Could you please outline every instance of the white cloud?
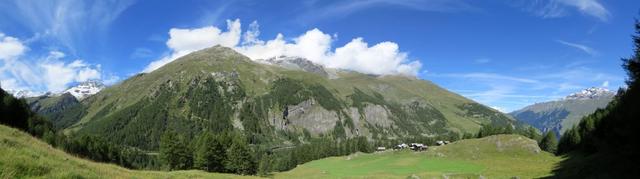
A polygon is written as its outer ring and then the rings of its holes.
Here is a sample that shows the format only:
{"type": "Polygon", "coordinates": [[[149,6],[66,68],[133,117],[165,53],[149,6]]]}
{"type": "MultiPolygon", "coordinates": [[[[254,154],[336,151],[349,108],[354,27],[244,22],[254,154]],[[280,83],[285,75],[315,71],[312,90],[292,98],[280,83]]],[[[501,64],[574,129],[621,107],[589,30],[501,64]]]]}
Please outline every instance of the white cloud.
{"type": "Polygon", "coordinates": [[[597,53],[597,51],[592,48],[582,44],[568,42],[560,40],[557,40],[558,43],[574,48],[575,48],[584,52],[590,55],[596,55],[597,53]]]}
{"type": "MultiPolygon", "coordinates": [[[[28,90],[36,92],[44,92],[49,91],[56,92],[61,91],[66,89],[70,83],[85,81],[91,79],[102,79],[100,65],[90,65],[81,60],[75,60],[71,62],[65,62],[64,58],[65,54],[58,51],[51,51],[46,56],[32,59],[27,57],[23,57],[25,52],[26,47],[23,42],[16,38],[6,36],[11,39],[10,43],[15,46],[21,46],[21,50],[11,51],[9,58],[3,57],[0,66],[0,80],[2,83],[2,88],[10,90],[28,90]]],[[[5,42],[0,42],[0,48],[5,42]]]]}
{"type": "Polygon", "coordinates": [[[507,113],[508,111],[505,109],[501,107],[495,106],[490,106],[490,107],[503,113],[507,113]]]}
{"type": "Polygon", "coordinates": [[[618,76],[586,67],[585,64],[577,64],[568,66],[560,65],[544,68],[537,68],[526,73],[517,72],[512,75],[506,72],[500,73],[489,73],[481,72],[440,74],[430,73],[426,75],[438,81],[438,78],[451,78],[454,80],[447,80],[442,84],[449,89],[457,89],[456,92],[481,103],[502,108],[507,111],[515,110],[534,103],[555,100],[577,91],[593,86],[601,86],[607,88],[610,86],[617,88],[624,84],[624,77],[618,76]]]}
{"type": "Polygon", "coordinates": [[[475,80],[492,81],[497,80],[502,81],[506,81],[524,83],[528,83],[532,84],[539,83],[539,81],[532,79],[516,77],[511,76],[492,73],[473,72],[475,73],[459,73],[445,74],[437,75],[435,76],[451,77],[462,78],[466,78],[475,80]]]}
{"type": "Polygon", "coordinates": [[[172,28],[169,32],[170,37],[166,44],[171,49],[171,54],[160,59],[152,62],[142,71],[145,72],[150,72],[157,69],[174,60],[195,51],[216,45],[220,45],[230,47],[235,47],[239,43],[241,36],[241,26],[240,22],[237,18],[235,21],[227,20],[227,31],[223,32],[218,28],[213,26],[191,29],[184,29],[172,28]]]}
{"type": "Polygon", "coordinates": [[[333,19],[343,17],[368,9],[393,6],[411,10],[429,12],[449,12],[472,11],[476,11],[479,9],[461,0],[359,0],[357,1],[338,1],[331,3],[327,3],[324,1],[318,1],[312,2],[306,5],[305,13],[298,17],[298,21],[305,23],[311,21],[322,19],[333,19]],[[321,3],[315,3],[317,2],[323,2],[321,3]]]}
{"type": "Polygon", "coordinates": [[[0,33],[0,60],[6,59],[10,59],[14,58],[23,54],[27,49],[17,38],[6,36],[2,33],[0,33]]]}
{"type": "Polygon", "coordinates": [[[610,15],[609,11],[597,0],[558,0],[560,3],[577,8],[579,11],[583,13],[597,18],[603,21],[609,20],[608,19],[610,15]]]}
{"type": "Polygon", "coordinates": [[[381,75],[388,74],[416,75],[420,69],[422,65],[419,61],[412,61],[408,59],[407,53],[399,51],[399,45],[393,42],[383,42],[370,46],[361,38],[355,38],[343,46],[333,49],[332,45],[336,38],[317,29],[310,30],[290,41],[285,40],[283,35],[279,34],[272,40],[264,41],[259,39],[259,26],[257,22],[251,23],[247,31],[241,36],[241,25],[239,20],[227,21],[227,31],[223,32],[214,26],[192,29],[171,29],[167,45],[171,50],[171,54],[151,63],[145,68],[144,72],[150,72],[180,57],[197,50],[216,45],[231,47],[252,59],[264,59],[282,55],[303,57],[314,62],[332,68],[352,70],[364,73],[381,75]],[[242,36],[242,43],[239,42],[242,36]]]}
{"type": "Polygon", "coordinates": [[[574,9],[582,13],[596,18],[601,21],[607,21],[611,15],[609,11],[597,0],[537,0],[533,1],[529,0],[514,0],[508,1],[518,6],[523,7],[524,10],[532,13],[538,16],[545,18],[553,18],[564,17],[570,13],[568,9],[574,9]]]}
{"type": "Polygon", "coordinates": [[[75,54],[75,48],[89,46],[85,44],[91,44],[96,43],[95,39],[102,36],[108,27],[120,14],[134,3],[133,0],[112,0],[108,1],[96,0],[76,0],[24,1],[0,1],[1,8],[0,15],[12,20],[25,27],[27,31],[36,34],[33,40],[42,39],[52,40],[57,45],[65,47],[75,54]]]}

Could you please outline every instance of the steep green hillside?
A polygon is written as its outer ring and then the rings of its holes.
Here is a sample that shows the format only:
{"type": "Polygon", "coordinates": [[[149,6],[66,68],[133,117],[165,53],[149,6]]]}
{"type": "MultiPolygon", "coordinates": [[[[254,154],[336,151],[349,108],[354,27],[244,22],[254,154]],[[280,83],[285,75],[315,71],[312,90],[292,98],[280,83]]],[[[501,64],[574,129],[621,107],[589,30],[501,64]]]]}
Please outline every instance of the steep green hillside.
{"type": "Polygon", "coordinates": [[[598,88],[590,88],[582,91],[590,92],[595,91],[600,91],[592,94],[590,93],[575,93],[563,99],[559,100],[533,104],[522,109],[509,113],[511,115],[518,120],[531,125],[543,131],[551,130],[555,132],[556,136],[560,136],[567,130],[578,124],[583,117],[592,113],[599,108],[604,108],[613,98],[614,94],[606,90],[598,88]]]}
{"type": "Polygon", "coordinates": [[[31,108],[31,110],[46,118],[50,119],[54,125],[54,129],[63,129],[70,126],[76,122],[83,114],[83,109],[78,100],[72,95],[68,93],[63,94],[54,96],[45,96],[26,98],[27,102],[31,108]]]}
{"type": "Polygon", "coordinates": [[[286,68],[273,64],[257,63],[229,48],[216,46],[184,56],[151,73],[137,75],[106,89],[82,101],[80,106],[60,113],[79,114],[78,122],[69,127],[67,131],[82,134],[96,134],[121,143],[147,150],[157,150],[160,135],[167,129],[172,129],[190,138],[204,131],[221,131],[242,130],[250,143],[271,146],[284,146],[304,142],[306,137],[331,136],[336,139],[364,136],[374,141],[417,136],[429,137],[444,136],[457,136],[460,131],[472,133],[478,130],[480,124],[513,125],[514,121],[501,113],[443,89],[428,81],[402,76],[376,76],[319,67],[313,69],[326,71],[322,73],[286,68]]]}
{"type": "Polygon", "coordinates": [[[141,171],[129,170],[115,165],[98,163],[78,158],[57,149],[27,134],[16,129],[0,125],[0,166],[0,178],[255,178],[243,176],[226,174],[207,173],[200,171],[176,171],[172,172],[150,171],[141,171]]]}
{"type": "Polygon", "coordinates": [[[444,146],[431,147],[425,152],[397,151],[389,151],[370,154],[359,153],[343,157],[333,157],[310,162],[300,166],[290,171],[276,174],[274,178],[407,178],[413,176],[421,178],[508,178],[516,177],[521,178],[534,178],[548,176],[556,165],[561,159],[539,149],[535,141],[519,135],[497,135],[478,139],[463,140],[444,146]]]}

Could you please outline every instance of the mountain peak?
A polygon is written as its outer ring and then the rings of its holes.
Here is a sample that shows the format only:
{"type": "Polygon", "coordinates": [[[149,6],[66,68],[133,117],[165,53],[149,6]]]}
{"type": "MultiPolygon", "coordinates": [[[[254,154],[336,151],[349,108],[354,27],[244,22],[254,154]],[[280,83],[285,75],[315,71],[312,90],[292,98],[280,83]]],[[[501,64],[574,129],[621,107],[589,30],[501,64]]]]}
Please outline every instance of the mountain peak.
{"type": "Polygon", "coordinates": [[[326,77],[330,76],[329,75],[325,69],[324,65],[317,64],[307,59],[302,57],[290,56],[277,56],[275,57],[269,58],[265,60],[259,59],[258,62],[274,65],[280,66],[285,68],[292,69],[300,70],[308,72],[313,73],[326,77]]]}
{"type": "Polygon", "coordinates": [[[26,98],[40,96],[44,94],[40,92],[36,92],[28,90],[9,90],[11,89],[7,90],[6,91],[11,94],[16,98],[26,98]]]}
{"type": "Polygon", "coordinates": [[[566,100],[578,100],[591,99],[614,95],[614,93],[609,90],[605,88],[595,87],[591,87],[571,94],[564,98],[566,100]]]}
{"type": "Polygon", "coordinates": [[[72,87],[65,91],[65,92],[69,93],[75,97],[77,98],[75,99],[81,100],[85,98],[95,94],[105,88],[105,86],[102,81],[98,80],[87,80],[89,81],[82,82],[77,85],[72,87]]]}

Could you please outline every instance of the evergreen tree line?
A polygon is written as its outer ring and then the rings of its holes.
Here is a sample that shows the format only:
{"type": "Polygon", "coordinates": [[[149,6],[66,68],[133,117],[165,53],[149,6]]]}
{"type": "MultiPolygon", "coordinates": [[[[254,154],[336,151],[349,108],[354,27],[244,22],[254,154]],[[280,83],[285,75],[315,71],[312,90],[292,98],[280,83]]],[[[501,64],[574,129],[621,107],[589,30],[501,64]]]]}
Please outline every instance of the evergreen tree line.
{"type": "Polygon", "coordinates": [[[241,134],[233,131],[214,134],[211,132],[204,132],[193,140],[188,139],[173,130],[167,130],[162,136],[160,143],[160,159],[165,169],[172,170],[198,169],[210,172],[227,173],[232,173],[244,175],[252,175],[259,174],[264,176],[274,171],[284,171],[292,169],[299,165],[310,161],[332,156],[338,156],[351,154],[357,152],[373,152],[373,148],[369,142],[365,137],[359,137],[337,141],[332,138],[326,137],[311,139],[307,142],[294,146],[278,148],[261,148],[255,145],[250,145],[245,137],[241,134]]]}
{"type": "Polygon", "coordinates": [[[635,27],[636,32],[633,37],[634,47],[633,55],[629,58],[623,59],[623,67],[627,72],[628,76],[626,89],[619,89],[615,98],[603,109],[599,109],[582,119],[579,124],[570,129],[563,134],[559,142],[558,149],[558,154],[567,154],[568,157],[554,173],[556,177],[563,178],[582,178],[586,177],[603,178],[637,178],[640,174],[640,166],[636,163],[640,158],[640,140],[638,140],[638,132],[640,129],[640,110],[637,109],[640,105],[640,83],[638,79],[640,76],[640,22],[636,20],[635,27]]]}
{"type": "Polygon", "coordinates": [[[168,130],[161,136],[160,147],[160,158],[165,168],[171,170],[199,169],[210,172],[229,173],[235,173],[245,175],[251,175],[256,173],[256,162],[253,149],[248,144],[245,138],[239,134],[232,132],[227,132],[217,135],[210,132],[204,132],[193,140],[189,140],[182,135],[172,130],[168,130]]]}
{"type": "Polygon", "coordinates": [[[0,124],[2,124],[22,130],[34,136],[38,137],[42,137],[45,133],[53,130],[52,123],[48,120],[39,116],[30,110],[29,106],[24,99],[19,99],[14,97],[10,94],[0,88],[0,124]]]}
{"type": "Polygon", "coordinates": [[[83,158],[101,162],[105,162],[117,164],[125,167],[134,169],[151,168],[155,165],[153,158],[138,150],[131,148],[127,148],[114,144],[96,136],[75,136],[71,135],[67,136],[55,131],[51,122],[47,119],[42,117],[31,111],[25,100],[16,98],[0,88],[0,124],[5,125],[25,131],[33,136],[41,139],[55,147],[83,158]]]}

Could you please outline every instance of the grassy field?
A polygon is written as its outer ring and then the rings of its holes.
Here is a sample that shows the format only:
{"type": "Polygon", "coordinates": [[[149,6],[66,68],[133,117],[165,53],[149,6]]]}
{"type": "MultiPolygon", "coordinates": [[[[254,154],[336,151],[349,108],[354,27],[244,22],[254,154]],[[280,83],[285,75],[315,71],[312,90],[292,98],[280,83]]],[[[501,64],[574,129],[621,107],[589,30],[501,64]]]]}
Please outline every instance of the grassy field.
{"type": "Polygon", "coordinates": [[[78,158],[56,149],[45,143],[22,132],[15,129],[0,125],[0,179],[19,178],[257,178],[251,177],[227,174],[219,174],[193,170],[194,171],[176,171],[172,172],[154,171],[143,171],[129,170],[115,165],[109,164],[98,163],[78,158]]]}
{"type": "Polygon", "coordinates": [[[500,135],[477,139],[466,140],[439,147],[431,147],[427,152],[391,151],[369,154],[356,154],[344,157],[335,157],[314,161],[300,166],[291,171],[275,174],[274,178],[406,178],[410,177],[431,178],[508,178],[516,177],[525,178],[534,178],[548,176],[554,167],[561,159],[539,149],[534,141],[521,136],[513,135],[500,135]]]}
{"type": "MultiPolygon", "coordinates": [[[[516,176],[522,178],[535,178],[549,175],[553,168],[561,159],[545,152],[540,151],[535,142],[522,136],[512,135],[499,135],[478,139],[465,140],[439,147],[431,147],[427,152],[395,151],[389,151],[370,154],[359,153],[343,157],[332,157],[314,161],[299,166],[291,171],[273,174],[270,178],[405,178],[409,177],[430,178],[510,178],[516,176]]],[[[0,125],[0,178],[173,178],[257,178],[257,177],[210,173],[195,170],[187,171],[143,171],[129,170],[115,165],[99,163],[81,159],[54,148],[43,142],[15,129],[0,125]]]]}

